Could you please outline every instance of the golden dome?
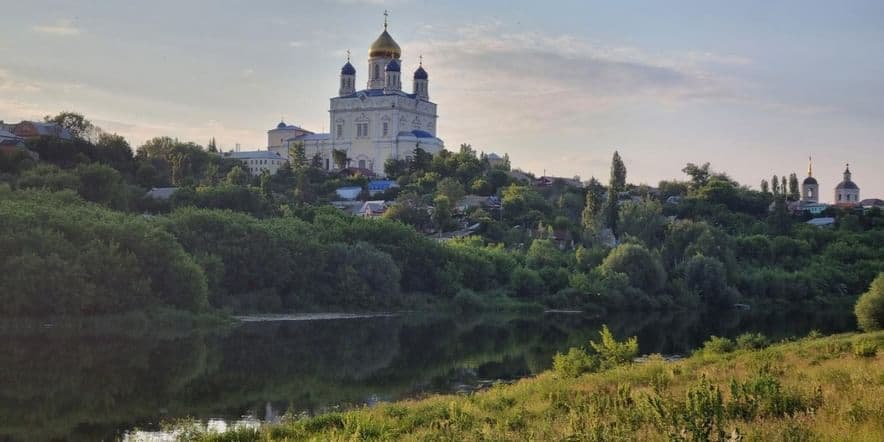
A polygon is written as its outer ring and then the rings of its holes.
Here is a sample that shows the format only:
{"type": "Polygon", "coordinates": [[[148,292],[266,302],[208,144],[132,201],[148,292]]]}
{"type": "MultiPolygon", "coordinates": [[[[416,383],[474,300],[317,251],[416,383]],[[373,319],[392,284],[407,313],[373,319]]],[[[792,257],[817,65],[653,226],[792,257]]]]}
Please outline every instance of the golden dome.
{"type": "Polygon", "coordinates": [[[401,55],[401,49],[385,28],[383,32],[372,44],[369,51],[369,57],[383,57],[399,59],[401,55]]]}

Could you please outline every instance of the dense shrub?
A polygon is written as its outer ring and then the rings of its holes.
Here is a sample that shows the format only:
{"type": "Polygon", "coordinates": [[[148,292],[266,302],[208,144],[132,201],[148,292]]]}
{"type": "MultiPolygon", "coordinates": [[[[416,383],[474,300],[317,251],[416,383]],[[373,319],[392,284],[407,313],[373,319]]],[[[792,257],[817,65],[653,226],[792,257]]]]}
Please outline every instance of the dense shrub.
{"type": "Polygon", "coordinates": [[[559,376],[565,378],[574,378],[584,373],[597,371],[600,365],[598,358],[591,356],[581,348],[573,347],[566,353],[557,353],[553,359],[553,370],[559,376]]]}
{"type": "Polygon", "coordinates": [[[598,357],[602,368],[608,368],[632,362],[638,353],[638,345],[637,338],[633,336],[621,342],[616,340],[606,324],[603,326],[599,333],[601,340],[598,342],[590,341],[590,346],[594,350],[598,357]]]}
{"type": "Polygon", "coordinates": [[[869,290],[860,297],[855,306],[855,312],[860,328],[866,331],[874,331],[884,328],[884,273],[880,273],[874,280],[869,288],[869,290]]]}
{"type": "Polygon", "coordinates": [[[511,289],[514,295],[520,298],[539,298],[545,293],[546,289],[543,280],[538,273],[534,270],[523,267],[518,267],[513,272],[511,278],[511,289]]]}
{"type": "Polygon", "coordinates": [[[762,333],[752,333],[750,332],[739,335],[736,339],[736,348],[744,350],[754,350],[763,348],[768,345],[768,340],[762,333]]]}
{"type": "Polygon", "coordinates": [[[173,237],[158,226],[140,218],[127,216],[83,202],[70,194],[32,191],[14,193],[0,199],[0,223],[6,227],[0,231],[0,269],[0,304],[4,315],[84,315],[113,313],[163,306],[201,312],[206,306],[207,290],[203,271],[183,249],[173,237]]]}
{"type": "Polygon", "coordinates": [[[697,294],[709,305],[720,307],[731,305],[735,301],[727,289],[727,275],[723,264],[717,259],[699,255],[689,259],[685,265],[685,284],[686,288],[697,294]]]}
{"type": "Polygon", "coordinates": [[[735,350],[736,346],[733,340],[723,337],[711,336],[710,339],[705,342],[702,348],[702,352],[709,354],[720,354],[729,353],[735,350]]]}
{"type": "Polygon", "coordinates": [[[651,294],[655,293],[662,289],[666,280],[666,273],[657,257],[644,247],[636,244],[624,244],[614,249],[601,264],[601,268],[607,273],[622,273],[627,275],[632,286],[651,294]]]}

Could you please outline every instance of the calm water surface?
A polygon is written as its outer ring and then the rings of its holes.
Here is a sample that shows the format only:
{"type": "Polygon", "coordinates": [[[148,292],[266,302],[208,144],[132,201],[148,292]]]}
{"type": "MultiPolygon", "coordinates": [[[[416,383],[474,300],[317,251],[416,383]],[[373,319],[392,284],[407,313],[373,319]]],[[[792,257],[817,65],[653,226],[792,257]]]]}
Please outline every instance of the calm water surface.
{"type": "Polygon", "coordinates": [[[733,336],[746,331],[759,331],[776,338],[805,335],[811,328],[830,333],[854,328],[850,313],[819,312],[773,316],[757,312],[728,312],[716,314],[639,314],[596,319],[577,314],[460,317],[421,314],[300,321],[249,321],[224,331],[188,332],[146,329],[93,332],[63,327],[44,327],[0,332],[0,440],[115,440],[160,429],[162,423],[189,417],[220,427],[235,422],[275,421],[286,413],[307,414],[439,392],[465,391],[496,380],[513,380],[549,369],[553,353],[588,342],[605,322],[618,337],[637,335],[642,353],[688,353],[711,335],[733,336]]]}

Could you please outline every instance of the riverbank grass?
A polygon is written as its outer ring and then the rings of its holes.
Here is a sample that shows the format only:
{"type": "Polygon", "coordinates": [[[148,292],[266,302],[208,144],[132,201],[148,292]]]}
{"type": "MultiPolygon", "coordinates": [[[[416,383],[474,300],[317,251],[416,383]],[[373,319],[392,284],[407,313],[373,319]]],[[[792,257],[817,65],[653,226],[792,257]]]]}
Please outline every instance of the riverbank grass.
{"type": "Polygon", "coordinates": [[[552,371],[509,385],[469,395],[446,395],[368,407],[348,412],[292,420],[279,424],[218,434],[196,434],[193,439],[206,441],[303,440],[341,441],[360,440],[685,440],[821,440],[884,441],[884,332],[806,338],[762,348],[753,345],[731,350],[714,343],[679,362],[666,362],[661,357],[573,377],[552,371]]]}

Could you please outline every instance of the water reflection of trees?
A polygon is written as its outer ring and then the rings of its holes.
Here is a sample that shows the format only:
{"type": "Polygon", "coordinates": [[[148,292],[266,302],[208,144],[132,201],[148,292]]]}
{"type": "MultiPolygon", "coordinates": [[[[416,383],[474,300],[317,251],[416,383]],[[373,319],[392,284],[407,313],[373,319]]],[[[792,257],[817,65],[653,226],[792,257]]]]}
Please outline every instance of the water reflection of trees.
{"type": "Polygon", "coordinates": [[[336,404],[360,404],[374,397],[393,399],[425,391],[445,391],[470,376],[474,379],[514,378],[548,369],[552,354],[594,338],[602,323],[608,323],[616,336],[638,336],[642,352],[684,353],[697,346],[711,334],[733,336],[745,330],[757,330],[778,338],[793,331],[802,334],[814,327],[826,332],[852,328],[849,315],[829,313],[829,317],[805,313],[786,318],[751,312],[689,312],[677,314],[641,314],[595,319],[574,315],[524,317],[490,316],[467,318],[412,316],[340,321],[246,323],[224,335],[170,335],[79,334],[57,329],[0,337],[0,435],[20,439],[51,439],[55,437],[90,440],[114,439],[121,429],[155,426],[163,418],[220,416],[235,417],[247,412],[262,418],[269,403],[277,410],[318,411],[336,404]]]}

